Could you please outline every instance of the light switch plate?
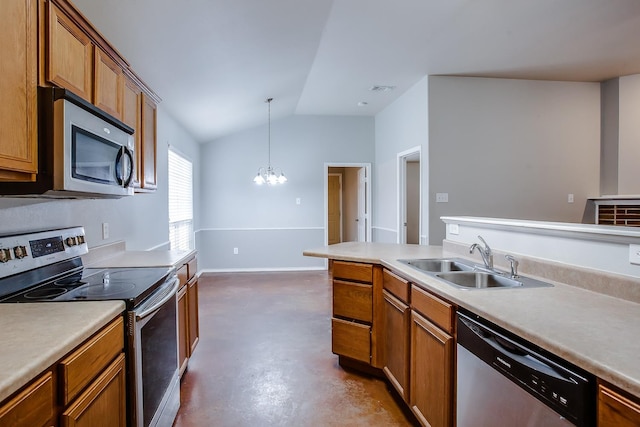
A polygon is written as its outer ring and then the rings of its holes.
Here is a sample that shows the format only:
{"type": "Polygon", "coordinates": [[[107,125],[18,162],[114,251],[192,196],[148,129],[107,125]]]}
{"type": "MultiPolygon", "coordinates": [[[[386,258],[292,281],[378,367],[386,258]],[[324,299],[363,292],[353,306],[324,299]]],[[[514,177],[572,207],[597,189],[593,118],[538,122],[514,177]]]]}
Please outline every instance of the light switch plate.
{"type": "Polygon", "coordinates": [[[449,230],[450,234],[454,235],[458,235],[459,233],[459,225],[457,224],[449,224],[449,230]]]}
{"type": "Polygon", "coordinates": [[[636,264],[640,265],[640,245],[629,244],[629,262],[632,264],[636,264]]]}

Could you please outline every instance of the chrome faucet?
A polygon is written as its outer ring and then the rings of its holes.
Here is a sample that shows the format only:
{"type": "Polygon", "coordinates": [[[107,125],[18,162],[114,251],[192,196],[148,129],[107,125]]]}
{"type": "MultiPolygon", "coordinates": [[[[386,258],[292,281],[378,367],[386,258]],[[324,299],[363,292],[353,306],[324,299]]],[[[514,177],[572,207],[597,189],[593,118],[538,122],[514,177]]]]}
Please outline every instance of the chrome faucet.
{"type": "Polygon", "coordinates": [[[469,249],[469,253],[471,254],[477,249],[481,256],[485,266],[488,269],[493,270],[493,255],[491,249],[484,239],[480,236],[478,236],[479,240],[484,244],[484,249],[480,244],[476,243],[472,244],[469,249]]]}

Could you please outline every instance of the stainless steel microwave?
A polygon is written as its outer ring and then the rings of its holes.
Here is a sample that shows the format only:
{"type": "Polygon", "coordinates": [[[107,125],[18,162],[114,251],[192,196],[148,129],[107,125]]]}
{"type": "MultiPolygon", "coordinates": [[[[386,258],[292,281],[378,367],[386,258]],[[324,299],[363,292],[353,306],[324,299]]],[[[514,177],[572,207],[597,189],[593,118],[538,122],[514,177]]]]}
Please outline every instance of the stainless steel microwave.
{"type": "Polygon", "coordinates": [[[34,182],[0,183],[0,195],[5,196],[67,198],[116,198],[133,195],[134,159],[134,148],[133,129],[117,119],[69,91],[62,88],[40,87],[38,91],[38,140],[39,160],[38,173],[34,182]]]}

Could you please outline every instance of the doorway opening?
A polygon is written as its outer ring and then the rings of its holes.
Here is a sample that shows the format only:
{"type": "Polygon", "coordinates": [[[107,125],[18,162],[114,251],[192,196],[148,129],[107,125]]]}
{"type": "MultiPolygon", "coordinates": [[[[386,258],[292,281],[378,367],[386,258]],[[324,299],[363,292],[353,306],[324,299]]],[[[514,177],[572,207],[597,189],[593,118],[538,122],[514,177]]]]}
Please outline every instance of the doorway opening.
{"type": "Polygon", "coordinates": [[[371,167],[369,163],[325,163],[325,245],[349,241],[366,242],[371,241],[371,223],[370,219],[371,203],[370,173],[371,167]]]}
{"type": "Polygon", "coordinates": [[[421,208],[421,147],[418,146],[397,154],[398,164],[398,235],[397,242],[403,244],[420,244],[422,233],[421,208]]]}

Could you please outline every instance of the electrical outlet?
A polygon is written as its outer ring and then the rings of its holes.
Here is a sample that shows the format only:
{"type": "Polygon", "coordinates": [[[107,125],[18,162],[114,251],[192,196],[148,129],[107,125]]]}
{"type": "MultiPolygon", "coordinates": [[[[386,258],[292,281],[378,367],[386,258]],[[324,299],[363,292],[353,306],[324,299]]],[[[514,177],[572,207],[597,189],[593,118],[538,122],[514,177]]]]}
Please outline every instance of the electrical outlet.
{"type": "Polygon", "coordinates": [[[629,247],[629,263],[634,264],[640,265],[640,245],[630,244],[629,247]]]}
{"type": "Polygon", "coordinates": [[[103,240],[105,240],[109,238],[109,223],[105,223],[102,223],[102,236],[103,240]]]}
{"type": "Polygon", "coordinates": [[[301,203],[301,198],[296,198],[296,205],[300,205],[301,203]]]}
{"type": "Polygon", "coordinates": [[[448,201],[448,193],[436,193],[436,203],[447,203],[448,201]]]}
{"type": "Polygon", "coordinates": [[[574,203],[574,194],[568,194],[567,202],[570,203],[574,203]]]}
{"type": "Polygon", "coordinates": [[[234,247],[233,250],[234,255],[236,255],[240,252],[239,251],[237,247],[234,247]]]}

